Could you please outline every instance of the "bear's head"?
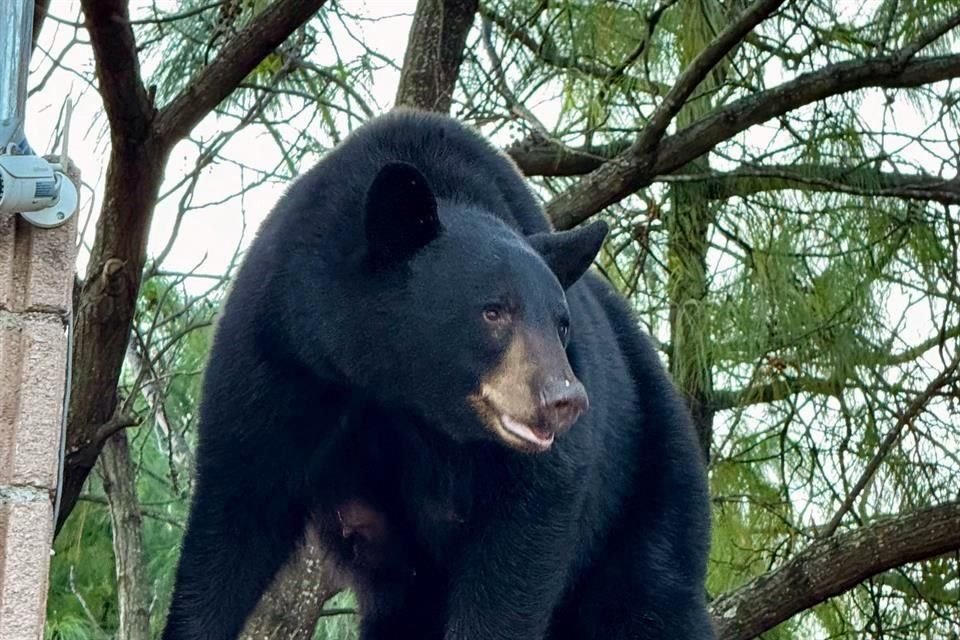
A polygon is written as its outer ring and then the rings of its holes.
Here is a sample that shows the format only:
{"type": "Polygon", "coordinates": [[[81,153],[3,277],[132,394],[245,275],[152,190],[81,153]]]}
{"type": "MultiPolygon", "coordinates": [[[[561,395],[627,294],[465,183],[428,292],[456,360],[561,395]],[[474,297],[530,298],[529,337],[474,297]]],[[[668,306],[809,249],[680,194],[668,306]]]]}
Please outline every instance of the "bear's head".
{"type": "Polygon", "coordinates": [[[352,297],[358,299],[352,343],[361,345],[346,377],[360,384],[367,393],[389,406],[405,406],[458,441],[495,440],[513,449],[526,452],[543,452],[588,409],[588,393],[574,373],[567,352],[573,329],[565,293],[586,271],[599,250],[608,229],[601,221],[570,231],[523,236],[492,215],[454,198],[438,198],[423,174],[409,163],[389,163],[379,172],[366,194],[363,248],[357,258],[352,297]]]}

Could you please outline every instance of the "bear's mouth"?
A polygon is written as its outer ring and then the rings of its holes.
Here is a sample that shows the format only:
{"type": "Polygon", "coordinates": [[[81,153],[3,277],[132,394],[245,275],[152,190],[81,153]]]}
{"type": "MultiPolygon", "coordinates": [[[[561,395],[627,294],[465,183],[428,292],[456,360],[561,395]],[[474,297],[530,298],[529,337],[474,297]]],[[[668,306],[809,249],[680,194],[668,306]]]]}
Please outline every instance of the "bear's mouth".
{"type": "Polygon", "coordinates": [[[516,416],[517,412],[508,410],[505,402],[498,402],[497,392],[491,387],[484,385],[479,393],[470,396],[469,401],[484,425],[506,446],[525,453],[541,453],[549,450],[555,440],[555,431],[544,426],[536,420],[530,421],[516,416]]]}
{"type": "Polygon", "coordinates": [[[536,425],[533,425],[518,419],[491,406],[492,412],[495,416],[495,431],[506,444],[516,449],[530,453],[541,453],[550,448],[553,443],[554,433],[536,425]]]}
{"type": "Polygon", "coordinates": [[[554,433],[537,426],[527,424],[503,412],[499,417],[501,435],[507,440],[514,439],[519,440],[524,447],[536,451],[545,451],[550,448],[554,440],[554,433]]]}

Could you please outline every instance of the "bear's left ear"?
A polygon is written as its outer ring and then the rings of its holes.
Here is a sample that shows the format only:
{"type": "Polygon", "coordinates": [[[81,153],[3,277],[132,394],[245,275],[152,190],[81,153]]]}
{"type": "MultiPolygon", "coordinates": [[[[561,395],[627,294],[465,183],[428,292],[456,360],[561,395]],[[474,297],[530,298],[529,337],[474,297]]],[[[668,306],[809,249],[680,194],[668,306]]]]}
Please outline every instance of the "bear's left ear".
{"type": "Polygon", "coordinates": [[[533,248],[540,254],[559,280],[562,287],[566,289],[576,282],[587,270],[598,253],[608,232],[608,225],[602,221],[597,221],[590,224],[566,231],[534,234],[527,238],[533,248]]]}
{"type": "Polygon", "coordinates": [[[401,162],[386,164],[376,176],[367,193],[365,217],[366,236],[370,255],[376,264],[382,265],[404,260],[437,237],[442,230],[437,211],[437,201],[424,175],[413,165],[401,162]]]}

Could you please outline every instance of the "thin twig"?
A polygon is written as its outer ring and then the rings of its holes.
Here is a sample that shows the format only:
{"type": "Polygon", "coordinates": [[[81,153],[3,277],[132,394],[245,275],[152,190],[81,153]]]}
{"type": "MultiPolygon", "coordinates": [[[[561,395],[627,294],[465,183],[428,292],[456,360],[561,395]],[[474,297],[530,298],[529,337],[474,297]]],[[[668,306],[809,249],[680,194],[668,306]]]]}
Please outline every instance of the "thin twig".
{"type": "Polygon", "coordinates": [[[854,485],[839,509],[829,522],[819,531],[818,538],[826,538],[832,536],[838,528],[842,520],[873,476],[906,426],[921,413],[929,401],[942,388],[956,381],[954,374],[960,364],[960,350],[950,363],[910,404],[884,438],[874,455],[869,461],[859,479],[854,485]]]}

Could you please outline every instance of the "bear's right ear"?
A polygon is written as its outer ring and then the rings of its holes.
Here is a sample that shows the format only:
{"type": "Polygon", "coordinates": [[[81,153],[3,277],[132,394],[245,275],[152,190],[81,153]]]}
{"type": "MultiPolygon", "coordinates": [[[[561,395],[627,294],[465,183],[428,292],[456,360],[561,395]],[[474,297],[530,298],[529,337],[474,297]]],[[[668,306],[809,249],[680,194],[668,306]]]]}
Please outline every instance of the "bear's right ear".
{"type": "Polygon", "coordinates": [[[584,274],[596,257],[602,246],[608,232],[608,225],[600,219],[591,223],[566,231],[537,233],[527,237],[530,244],[541,256],[557,277],[562,287],[566,290],[584,274]]]}
{"type": "Polygon", "coordinates": [[[365,217],[366,236],[370,258],[379,266],[405,260],[438,236],[442,229],[437,212],[437,201],[425,177],[417,168],[407,163],[398,162],[385,165],[377,175],[367,193],[365,217]]]}

